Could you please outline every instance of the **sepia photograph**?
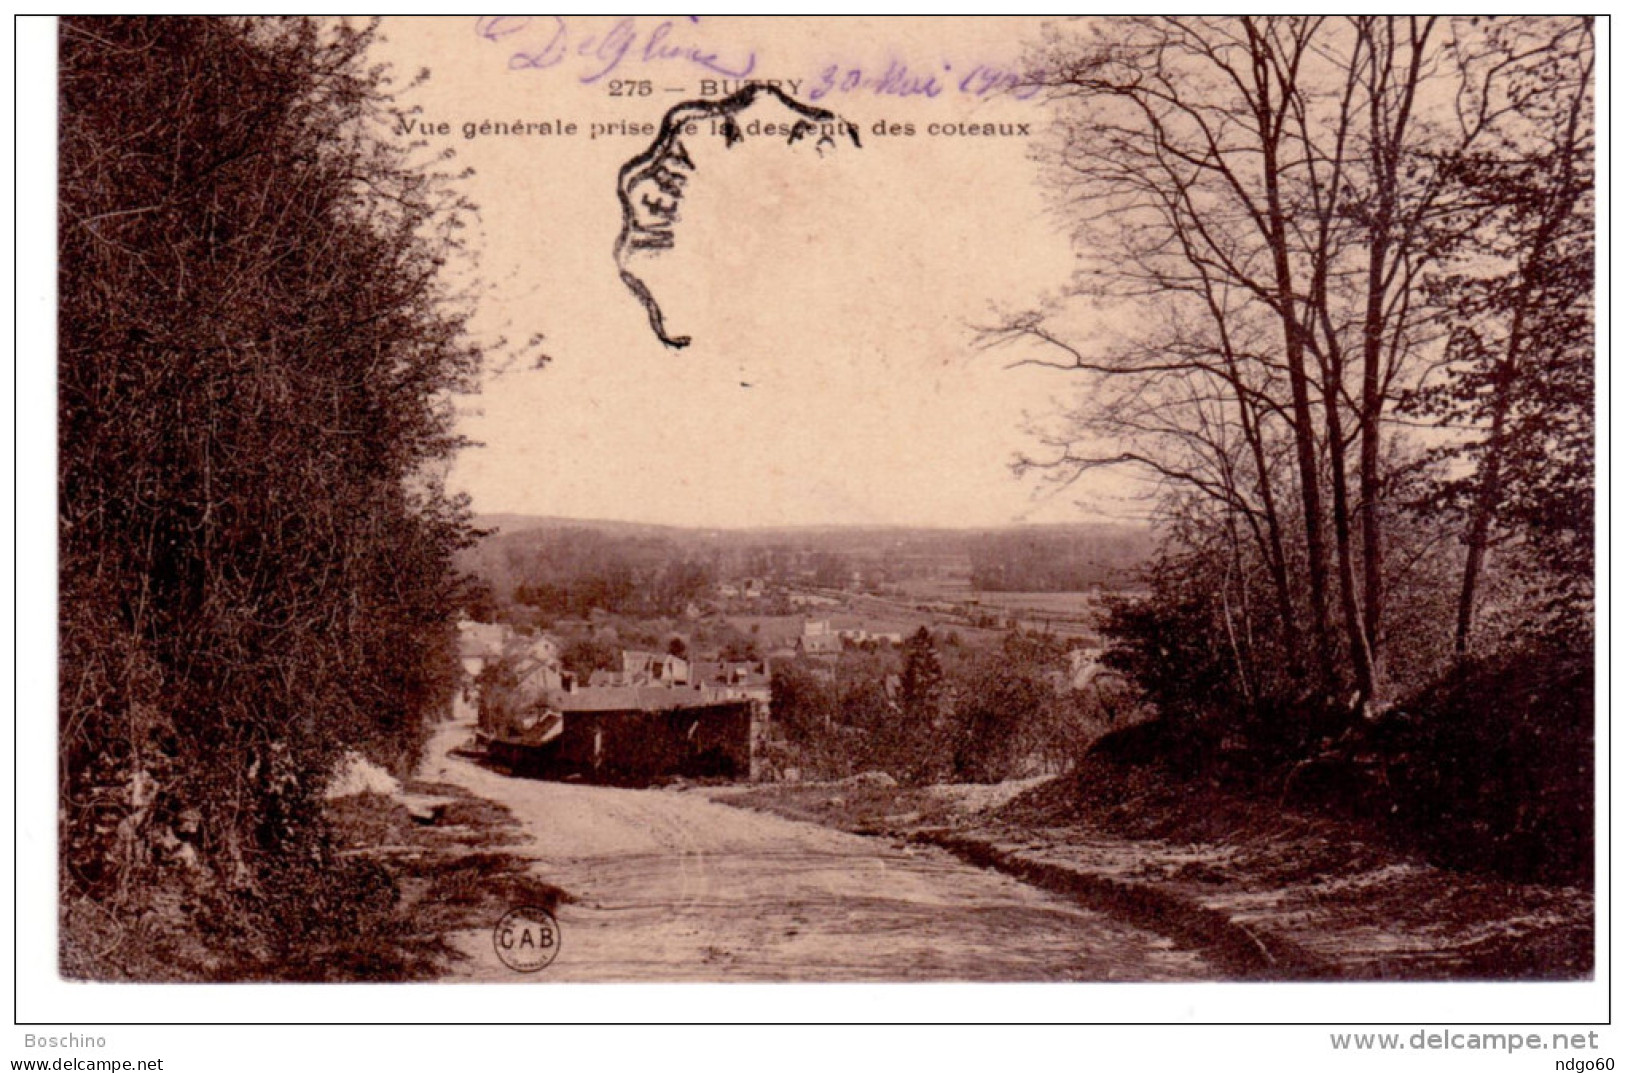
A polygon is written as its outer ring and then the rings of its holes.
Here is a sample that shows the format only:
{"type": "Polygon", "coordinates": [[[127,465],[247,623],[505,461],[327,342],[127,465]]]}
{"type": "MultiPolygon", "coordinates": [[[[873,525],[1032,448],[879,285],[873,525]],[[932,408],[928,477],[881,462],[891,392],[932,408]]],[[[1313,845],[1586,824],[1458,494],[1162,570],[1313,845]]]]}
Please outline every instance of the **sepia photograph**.
{"type": "MultiPolygon", "coordinates": [[[[1594,984],[1608,971],[1599,938],[1597,599],[1597,20],[1587,16],[1211,16],[1175,17],[65,17],[55,22],[55,781],[35,834],[54,850],[54,914],[17,924],[54,937],[55,984],[104,997],[155,984],[1420,984],[1594,984]]],[[[1601,1054],[1557,1032],[1541,1062],[1601,1054]]],[[[1229,1020],[1273,1020],[1267,990],[1251,996],[1229,1020]]]]}

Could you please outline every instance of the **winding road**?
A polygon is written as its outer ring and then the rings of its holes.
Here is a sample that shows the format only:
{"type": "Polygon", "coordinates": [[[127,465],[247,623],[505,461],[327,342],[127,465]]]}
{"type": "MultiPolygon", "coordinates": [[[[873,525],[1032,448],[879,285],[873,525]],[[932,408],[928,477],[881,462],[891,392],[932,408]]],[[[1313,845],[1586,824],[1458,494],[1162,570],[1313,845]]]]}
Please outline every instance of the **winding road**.
{"type": "Polygon", "coordinates": [[[537,876],[568,891],[574,900],[557,911],[563,941],[555,962],[535,975],[517,975],[496,958],[489,931],[457,933],[452,941],[465,956],[450,980],[647,982],[664,981],[1001,981],[1200,980],[1218,977],[1216,968],[1160,937],[1002,876],[970,866],[937,849],[865,837],[720,804],[695,791],[619,789],[507,777],[450,752],[471,734],[467,723],[443,727],[422,774],[452,784],[507,807],[523,824],[530,840],[517,851],[534,859],[537,876]]]}

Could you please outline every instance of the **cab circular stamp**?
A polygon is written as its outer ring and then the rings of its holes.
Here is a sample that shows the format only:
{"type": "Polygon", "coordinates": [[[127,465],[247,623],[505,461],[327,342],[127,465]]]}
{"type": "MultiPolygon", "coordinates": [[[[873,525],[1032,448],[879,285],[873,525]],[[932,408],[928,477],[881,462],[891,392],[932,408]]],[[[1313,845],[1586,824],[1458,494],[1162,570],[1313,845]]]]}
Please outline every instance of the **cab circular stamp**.
{"type": "Polygon", "coordinates": [[[552,963],[557,956],[561,942],[561,933],[557,920],[549,910],[538,906],[525,905],[510,909],[493,928],[493,946],[500,961],[513,971],[527,973],[540,971],[552,963]]]}

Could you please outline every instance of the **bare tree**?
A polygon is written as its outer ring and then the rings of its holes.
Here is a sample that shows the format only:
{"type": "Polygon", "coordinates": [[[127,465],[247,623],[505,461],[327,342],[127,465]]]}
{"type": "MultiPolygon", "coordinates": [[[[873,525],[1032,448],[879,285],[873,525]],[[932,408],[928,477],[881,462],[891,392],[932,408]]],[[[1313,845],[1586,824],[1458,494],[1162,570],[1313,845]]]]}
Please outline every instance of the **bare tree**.
{"type": "Polygon", "coordinates": [[[1077,291],[1129,328],[1124,339],[1078,339],[1051,313],[1010,316],[983,335],[987,343],[1031,345],[1032,360],[1092,374],[1100,390],[1047,458],[1027,460],[1072,478],[1102,464],[1132,463],[1211,498],[1248,527],[1273,580],[1282,634],[1297,660],[1296,593],[1306,592],[1313,683],[1330,696],[1348,676],[1365,710],[1380,711],[1387,696],[1383,664],[1385,442],[1395,401],[1415,384],[1442,332],[1421,281],[1473,216],[1446,163],[1470,153],[1509,115],[1504,86],[1525,59],[1465,19],[1364,17],[1136,18],[1051,34],[1033,66],[1059,112],[1057,135],[1044,154],[1058,205],[1076,231],[1082,263],[1077,291]],[[1129,449],[1100,452],[1087,437],[1124,439],[1129,449]],[[1301,541],[1303,566],[1295,575],[1290,544],[1301,541]]]}

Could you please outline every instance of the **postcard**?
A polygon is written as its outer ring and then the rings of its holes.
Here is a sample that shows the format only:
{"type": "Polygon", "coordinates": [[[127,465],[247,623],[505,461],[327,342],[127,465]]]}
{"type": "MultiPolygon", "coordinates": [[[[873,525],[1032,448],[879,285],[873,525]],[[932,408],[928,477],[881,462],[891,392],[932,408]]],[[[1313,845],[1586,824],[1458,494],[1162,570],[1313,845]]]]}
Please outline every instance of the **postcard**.
{"type": "MultiPolygon", "coordinates": [[[[1484,983],[1481,1018],[1529,1016],[1531,988],[1574,1011],[1600,982],[1595,504],[1596,25],[1582,17],[780,17],[461,16],[366,19],[73,17],[57,23],[57,667],[54,802],[28,829],[54,848],[52,992],[143,1000],[144,984],[196,983],[205,1017],[245,983],[531,984],[744,983],[1020,984],[1089,985],[1104,1019],[1151,1019],[1136,996],[1212,984],[1336,985],[1338,1020],[1381,1019],[1406,1005],[1388,983],[1484,983]]],[[[1185,1018],[1255,1021],[1256,1001],[1212,987],[1185,1018]]],[[[1540,1031],[1537,1046],[1586,1059],[1588,1045],[1540,1031]]]]}

